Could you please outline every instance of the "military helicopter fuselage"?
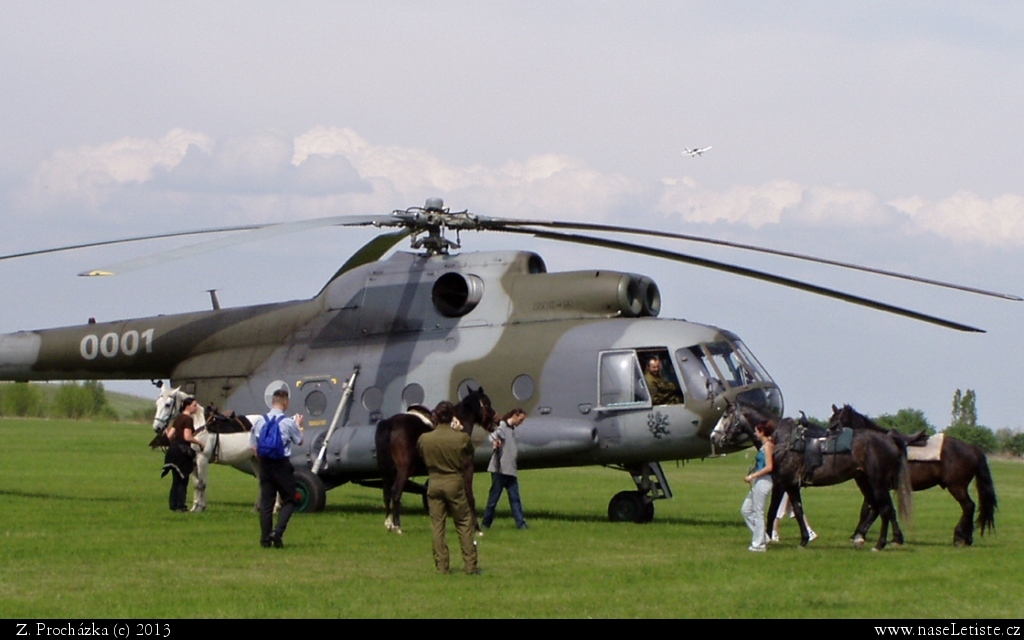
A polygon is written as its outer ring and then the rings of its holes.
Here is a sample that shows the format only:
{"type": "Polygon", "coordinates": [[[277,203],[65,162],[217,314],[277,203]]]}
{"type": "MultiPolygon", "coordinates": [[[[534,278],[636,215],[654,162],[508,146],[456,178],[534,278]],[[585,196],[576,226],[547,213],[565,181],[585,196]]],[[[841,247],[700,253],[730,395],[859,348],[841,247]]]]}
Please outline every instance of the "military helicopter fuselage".
{"type": "MultiPolygon", "coordinates": [[[[660,461],[701,458],[713,453],[709,435],[728,404],[740,402],[783,415],[781,391],[738,337],[727,330],[677,319],[659,319],[661,299],[657,285],[646,276],[602,270],[548,273],[542,257],[529,251],[451,253],[460,247],[446,232],[497,231],[642,255],[756,279],[958,331],[981,332],[980,328],[815,284],[621,238],[630,235],[727,247],[816,263],[1018,302],[1018,296],[791,252],[667,231],[584,222],[498,218],[448,210],[440,198],[429,198],[424,206],[376,214],[184,231],[48,248],[0,256],[5,260],[111,244],[223,232],[244,233],[251,240],[331,226],[393,228],[360,248],[313,299],[237,308],[202,311],[0,335],[0,380],[169,379],[186,393],[229,412],[263,414],[275,389],[288,388],[294,407],[308,417],[305,444],[292,450],[300,486],[307,496],[323,497],[323,490],[348,482],[371,483],[380,478],[374,442],[375,423],[416,404],[459,399],[481,386],[499,412],[521,406],[529,418],[517,431],[520,468],[604,465],[628,471],[637,490],[619,492],[608,505],[611,519],[644,522],[653,518],[653,500],[672,497],[660,461]],[[398,252],[381,260],[403,237],[420,253],[398,252]]],[[[110,275],[222,248],[219,239],[146,256],[79,275],[110,275]]],[[[477,431],[475,464],[481,470],[491,454],[484,434],[477,431]]],[[[309,501],[313,510],[324,506],[320,498],[309,501]]]]}
{"type": "MultiPolygon", "coordinates": [[[[96,379],[169,379],[187,393],[226,410],[249,414],[266,412],[272,391],[283,386],[292,393],[292,407],[307,415],[306,444],[293,450],[293,463],[309,467],[321,452],[328,429],[335,422],[318,478],[328,487],[379,478],[373,435],[376,422],[409,406],[462,397],[472,388],[484,387],[498,413],[522,406],[530,417],[517,433],[521,469],[601,464],[623,468],[632,474],[639,490],[621,494],[610,509],[613,518],[642,521],[653,514],[650,500],[672,496],[657,462],[706,457],[712,452],[709,435],[728,401],[742,400],[782,413],[780,390],[735,334],[712,326],[659,318],[660,295],[656,284],[645,276],[600,270],[548,274],[541,256],[530,252],[492,252],[431,255],[397,252],[390,257],[340,273],[310,300],[98,323],[0,335],[0,378],[10,380],[96,379]],[[655,405],[643,371],[650,358],[661,359],[663,375],[681,388],[682,403],[655,405]],[[349,403],[338,411],[348,379],[354,379],[349,403]]],[[[490,452],[485,433],[476,430],[477,467],[486,467],[490,452]]]]}

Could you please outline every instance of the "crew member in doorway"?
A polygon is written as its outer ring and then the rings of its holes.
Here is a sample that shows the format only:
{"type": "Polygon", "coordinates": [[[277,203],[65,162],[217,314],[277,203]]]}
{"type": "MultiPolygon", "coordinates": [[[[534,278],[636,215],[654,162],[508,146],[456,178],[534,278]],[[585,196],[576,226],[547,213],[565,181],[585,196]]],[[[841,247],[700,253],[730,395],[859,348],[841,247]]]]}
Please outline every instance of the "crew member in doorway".
{"type": "Polygon", "coordinates": [[[648,359],[645,369],[644,377],[650,391],[652,404],[656,405],[677,404],[682,404],[684,400],[679,387],[676,383],[662,376],[662,363],[660,357],[652,356],[648,359]]]}

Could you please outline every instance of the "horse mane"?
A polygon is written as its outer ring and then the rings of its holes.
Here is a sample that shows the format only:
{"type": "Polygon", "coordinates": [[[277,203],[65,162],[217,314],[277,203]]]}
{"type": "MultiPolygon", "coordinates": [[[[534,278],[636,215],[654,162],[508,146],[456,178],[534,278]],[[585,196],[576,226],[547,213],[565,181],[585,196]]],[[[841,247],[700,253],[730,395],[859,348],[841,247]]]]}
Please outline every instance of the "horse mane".
{"type": "Polygon", "coordinates": [[[842,409],[837,409],[833,406],[834,412],[839,414],[838,423],[845,427],[856,429],[861,428],[887,434],[891,431],[882,427],[865,415],[858,412],[850,404],[845,404],[842,409]],[[842,419],[846,415],[846,420],[842,419]]]}
{"type": "MultiPolygon", "coordinates": [[[[757,406],[742,404],[744,405],[737,405],[737,409],[744,417],[750,428],[752,433],[760,423],[772,421],[778,425],[782,423],[784,419],[772,412],[768,412],[757,406]]],[[[756,438],[752,438],[754,439],[756,445],[756,438]]]]}
{"type": "Polygon", "coordinates": [[[840,410],[833,406],[834,413],[838,414],[837,423],[845,427],[856,429],[864,429],[885,434],[894,439],[901,448],[905,448],[909,446],[926,446],[928,437],[925,429],[913,434],[905,434],[895,429],[887,429],[878,424],[871,419],[855,410],[851,405],[847,404],[840,410]]]}
{"type": "Polygon", "coordinates": [[[750,405],[739,405],[737,410],[742,414],[749,428],[748,434],[756,449],[762,448],[760,442],[752,435],[758,424],[771,421],[776,425],[774,440],[777,446],[789,446],[792,442],[824,437],[828,434],[826,429],[809,421],[801,411],[801,418],[783,417],[759,407],[750,405]]]}

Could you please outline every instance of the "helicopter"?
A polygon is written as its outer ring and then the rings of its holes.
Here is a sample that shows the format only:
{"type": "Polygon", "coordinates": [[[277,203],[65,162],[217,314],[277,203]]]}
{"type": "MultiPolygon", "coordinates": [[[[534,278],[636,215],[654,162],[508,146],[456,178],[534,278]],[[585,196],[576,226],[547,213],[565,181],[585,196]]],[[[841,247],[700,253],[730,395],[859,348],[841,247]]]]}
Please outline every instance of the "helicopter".
{"type": "MultiPolygon", "coordinates": [[[[306,418],[305,444],[292,450],[303,511],[323,510],[328,490],[349,483],[373,486],[381,480],[373,438],[377,421],[415,405],[464,396],[482,387],[498,409],[524,408],[530,418],[517,430],[520,469],[600,465],[627,472],[636,487],[613,495],[607,509],[611,521],[648,522],[654,518],[654,502],[673,497],[661,462],[703,458],[728,452],[713,450],[709,435],[729,405],[741,403],[783,415],[783,392],[737,334],[711,325],[660,317],[661,291],[648,276],[600,269],[550,273],[542,256],[530,250],[460,252],[462,231],[497,231],[643,254],[773,282],[960,331],[982,331],[975,327],[756,270],[627,241],[578,233],[601,232],[693,241],[793,257],[1014,300],[1013,296],[803,255],[689,235],[593,223],[499,218],[449,210],[438,197],[422,206],[379,215],[340,216],[300,222],[232,227],[125,239],[117,242],[232,230],[252,238],[325,226],[398,228],[375,237],[354,254],[313,298],[224,309],[214,297],[211,310],[0,334],[0,380],[167,379],[191,396],[241,414],[265,413],[275,389],[286,388],[306,418]],[[655,359],[664,378],[680,390],[677,401],[658,404],[645,380],[645,368],[655,359]],[[390,251],[404,239],[410,239],[412,251],[390,251]]],[[[205,242],[80,274],[108,275],[203,251],[205,242]]],[[[491,453],[485,432],[474,432],[476,470],[485,469],[491,453]]],[[[108,243],[92,243],[0,256],[3,260],[108,243]]]]}

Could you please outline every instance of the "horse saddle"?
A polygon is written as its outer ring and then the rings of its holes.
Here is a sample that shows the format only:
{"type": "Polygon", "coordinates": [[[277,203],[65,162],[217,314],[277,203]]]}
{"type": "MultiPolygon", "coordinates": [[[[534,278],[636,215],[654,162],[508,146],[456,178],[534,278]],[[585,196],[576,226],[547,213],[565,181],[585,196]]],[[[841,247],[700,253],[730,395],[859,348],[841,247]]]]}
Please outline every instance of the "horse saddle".
{"type": "Polygon", "coordinates": [[[233,433],[238,433],[251,431],[252,425],[245,415],[239,415],[233,412],[229,415],[223,415],[218,412],[214,412],[205,425],[207,429],[210,433],[224,434],[233,433]]]}
{"type": "Polygon", "coordinates": [[[804,484],[811,484],[811,477],[815,469],[822,465],[825,455],[847,454],[852,452],[853,436],[853,429],[847,428],[822,430],[817,428],[814,432],[807,428],[798,429],[797,437],[793,442],[792,450],[804,452],[804,484]]]}

